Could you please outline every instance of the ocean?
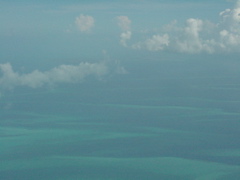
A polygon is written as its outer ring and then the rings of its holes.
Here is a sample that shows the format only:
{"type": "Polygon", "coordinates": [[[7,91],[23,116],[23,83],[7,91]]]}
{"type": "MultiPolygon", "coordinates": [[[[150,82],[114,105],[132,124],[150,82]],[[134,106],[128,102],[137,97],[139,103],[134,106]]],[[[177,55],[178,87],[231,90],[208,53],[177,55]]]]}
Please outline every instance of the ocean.
{"type": "Polygon", "coordinates": [[[112,180],[240,180],[240,89],[239,72],[231,69],[230,63],[221,65],[216,61],[200,61],[190,62],[172,61],[168,62],[152,60],[148,62],[130,63],[125,61],[126,74],[117,74],[98,80],[90,77],[80,83],[72,84],[62,84],[34,89],[26,87],[18,87],[1,94],[0,105],[0,180],[7,180],[112,180]]]}

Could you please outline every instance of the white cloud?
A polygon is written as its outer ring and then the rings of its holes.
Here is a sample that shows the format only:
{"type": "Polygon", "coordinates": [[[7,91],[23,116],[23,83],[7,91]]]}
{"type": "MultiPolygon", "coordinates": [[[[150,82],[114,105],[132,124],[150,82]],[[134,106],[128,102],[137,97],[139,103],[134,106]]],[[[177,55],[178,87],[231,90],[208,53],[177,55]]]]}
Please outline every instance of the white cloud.
{"type": "Polygon", "coordinates": [[[179,34],[181,36],[177,36],[175,40],[176,41],[172,43],[173,48],[180,52],[190,53],[194,53],[205,52],[211,53],[214,51],[213,46],[215,43],[216,42],[212,39],[204,39],[203,34],[208,33],[204,31],[207,30],[209,30],[209,28],[205,26],[209,26],[208,22],[205,22],[199,19],[195,19],[191,18],[186,21],[186,25],[179,34]]]}
{"type": "Polygon", "coordinates": [[[120,44],[125,47],[127,47],[127,41],[131,39],[132,34],[131,29],[131,20],[126,16],[118,16],[117,18],[119,27],[120,27],[123,32],[120,35],[120,44]]]}
{"type": "Polygon", "coordinates": [[[131,31],[125,31],[127,32],[122,32],[120,36],[120,41],[121,45],[125,46],[126,48],[127,46],[127,42],[126,44],[127,40],[130,40],[131,39],[131,35],[132,35],[131,31]]]}
{"type": "Polygon", "coordinates": [[[131,20],[126,16],[119,16],[117,17],[118,21],[118,23],[119,27],[123,30],[121,31],[129,31],[131,28],[131,20]]]}
{"type": "MultiPolygon", "coordinates": [[[[176,21],[162,28],[161,33],[152,35],[152,37],[146,39],[140,42],[127,46],[126,44],[126,40],[130,40],[131,36],[127,38],[126,34],[121,35],[121,44],[126,47],[130,47],[136,49],[145,49],[151,51],[160,51],[167,50],[180,52],[185,53],[199,53],[203,52],[207,53],[224,52],[240,52],[240,0],[238,0],[234,8],[232,9],[227,9],[219,13],[221,20],[219,23],[213,23],[209,21],[203,21],[205,20],[191,18],[187,19],[184,26],[179,26],[176,21]]],[[[127,29],[128,25],[121,25],[122,29],[127,29]]],[[[127,18],[121,18],[121,21],[125,22],[127,18]]]]}
{"type": "Polygon", "coordinates": [[[153,51],[163,50],[164,48],[165,47],[169,45],[169,36],[166,34],[162,35],[164,36],[154,35],[150,40],[149,38],[146,42],[146,45],[148,50],[153,51]]]}
{"type": "Polygon", "coordinates": [[[81,14],[79,17],[76,17],[75,23],[78,28],[81,32],[89,32],[94,26],[95,21],[93,17],[91,16],[81,14]]]}
{"type": "Polygon", "coordinates": [[[222,19],[222,21],[219,25],[219,43],[222,50],[231,51],[240,51],[240,0],[236,2],[236,4],[234,9],[227,9],[223,11],[219,14],[222,19]]]}
{"type": "Polygon", "coordinates": [[[223,11],[219,14],[222,19],[221,26],[221,28],[225,28],[230,31],[234,32],[238,32],[239,34],[240,30],[239,28],[240,26],[240,2],[239,0],[236,4],[234,9],[227,9],[223,11]]]}
{"type": "Polygon", "coordinates": [[[2,88],[9,89],[13,88],[17,86],[27,86],[32,88],[36,88],[41,87],[45,85],[51,85],[57,83],[74,83],[81,82],[86,77],[90,75],[94,75],[98,77],[105,75],[108,71],[108,70],[107,66],[103,63],[79,63],[81,64],[75,66],[73,65],[62,65],[54,68],[48,71],[42,72],[38,70],[36,70],[30,73],[26,74],[19,74],[18,72],[14,72],[12,68],[11,64],[7,63],[5,64],[0,64],[0,70],[2,73],[2,77],[0,77],[0,87],[2,88]]]}
{"type": "Polygon", "coordinates": [[[185,39],[178,40],[176,44],[179,46],[175,50],[182,52],[195,53],[204,52],[211,53],[219,51],[223,52],[224,51],[228,52],[233,51],[240,51],[240,1],[238,1],[234,9],[227,9],[219,13],[221,20],[220,22],[215,24],[205,21],[195,19],[191,19],[187,20],[187,24],[186,25],[184,35],[185,33],[185,39]]]}
{"type": "Polygon", "coordinates": [[[132,46],[135,49],[146,49],[150,51],[160,51],[165,49],[169,44],[169,38],[168,34],[164,34],[163,36],[157,35],[153,35],[152,38],[148,39],[144,42],[137,43],[132,46]]]}

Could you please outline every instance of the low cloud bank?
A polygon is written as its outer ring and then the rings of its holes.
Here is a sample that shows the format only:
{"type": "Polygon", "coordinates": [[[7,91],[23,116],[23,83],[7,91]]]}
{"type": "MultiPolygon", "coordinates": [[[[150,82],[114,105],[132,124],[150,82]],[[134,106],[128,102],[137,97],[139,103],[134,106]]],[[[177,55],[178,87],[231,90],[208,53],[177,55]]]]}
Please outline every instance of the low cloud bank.
{"type": "Polygon", "coordinates": [[[92,75],[98,77],[96,78],[103,76],[108,73],[108,69],[105,63],[81,63],[78,65],[61,65],[52,69],[48,71],[42,72],[38,70],[36,70],[30,73],[26,74],[21,74],[17,72],[14,71],[11,65],[12,64],[7,63],[5,64],[0,64],[0,71],[2,75],[1,77],[0,75],[0,87],[3,89],[11,89],[18,86],[27,86],[32,88],[36,88],[41,87],[45,85],[50,85],[58,83],[75,83],[83,81],[86,77],[92,75]]]}
{"type": "Polygon", "coordinates": [[[234,8],[232,9],[227,9],[219,13],[221,20],[219,23],[214,23],[210,22],[210,21],[192,18],[187,19],[184,26],[179,26],[176,21],[164,27],[159,34],[155,34],[151,37],[143,41],[135,43],[127,46],[126,41],[130,39],[132,34],[130,30],[130,26],[131,22],[128,17],[122,16],[118,18],[120,27],[123,31],[120,41],[123,46],[141,50],[142,49],[153,51],[162,51],[166,50],[187,53],[199,53],[203,52],[207,53],[224,52],[240,52],[240,0],[238,0],[234,8]]]}

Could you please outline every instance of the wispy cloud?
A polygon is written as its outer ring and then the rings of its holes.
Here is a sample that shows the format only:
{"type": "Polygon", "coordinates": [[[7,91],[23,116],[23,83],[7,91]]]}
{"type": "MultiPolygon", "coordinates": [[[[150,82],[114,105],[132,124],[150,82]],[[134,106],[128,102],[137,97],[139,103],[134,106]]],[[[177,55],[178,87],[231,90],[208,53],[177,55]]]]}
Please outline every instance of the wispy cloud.
{"type": "Polygon", "coordinates": [[[118,21],[118,23],[119,27],[123,30],[121,31],[130,31],[131,27],[131,20],[126,16],[119,16],[117,17],[118,21]]]}
{"type": "Polygon", "coordinates": [[[2,73],[2,77],[0,77],[0,87],[4,89],[11,89],[18,86],[27,86],[32,88],[36,88],[41,87],[45,85],[52,85],[58,83],[75,83],[83,81],[87,76],[93,75],[97,77],[100,77],[108,73],[108,69],[105,63],[81,63],[78,65],[61,65],[52,69],[48,71],[42,72],[38,70],[36,70],[30,73],[25,74],[21,74],[17,72],[14,71],[11,65],[12,64],[7,63],[5,64],[0,64],[0,72],[2,73]]]}
{"type": "Polygon", "coordinates": [[[94,26],[95,21],[93,17],[91,16],[81,14],[80,16],[76,17],[75,22],[76,25],[81,32],[89,32],[94,26]]]}

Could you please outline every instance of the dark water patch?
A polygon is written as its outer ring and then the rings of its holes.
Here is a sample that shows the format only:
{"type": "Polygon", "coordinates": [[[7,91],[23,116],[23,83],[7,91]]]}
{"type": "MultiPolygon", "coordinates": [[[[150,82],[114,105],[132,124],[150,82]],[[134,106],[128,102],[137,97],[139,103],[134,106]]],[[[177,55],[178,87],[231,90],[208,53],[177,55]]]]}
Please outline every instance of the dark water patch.
{"type": "Polygon", "coordinates": [[[219,156],[202,155],[198,156],[198,155],[191,156],[193,155],[187,155],[189,156],[183,156],[183,158],[186,157],[185,158],[205,161],[208,162],[225,163],[223,164],[234,165],[239,166],[240,169],[240,157],[236,157],[222,156],[221,157],[219,156]]]}
{"type": "Polygon", "coordinates": [[[224,175],[216,180],[239,180],[240,178],[240,172],[236,172],[238,173],[229,173],[228,175],[224,175]]]}
{"type": "Polygon", "coordinates": [[[190,180],[194,177],[185,175],[164,174],[149,172],[141,169],[127,168],[113,164],[115,167],[106,166],[106,167],[97,166],[94,164],[86,166],[87,165],[77,166],[55,167],[46,168],[28,169],[16,170],[0,171],[0,179],[9,180],[15,179],[22,180],[32,180],[32,179],[36,180],[69,179],[79,179],[100,180],[104,179],[109,180],[149,180],[147,179],[156,180],[162,179],[167,180],[190,180]]]}
{"type": "Polygon", "coordinates": [[[20,113],[16,113],[13,111],[7,113],[1,112],[0,117],[1,118],[0,122],[5,121],[13,120],[11,121],[13,121],[21,119],[25,119],[29,120],[27,119],[33,119],[37,117],[35,115],[20,113]]]}
{"type": "Polygon", "coordinates": [[[28,134],[21,134],[13,135],[1,134],[0,132],[0,138],[6,138],[17,137],[26,136],[28,134]]]}

